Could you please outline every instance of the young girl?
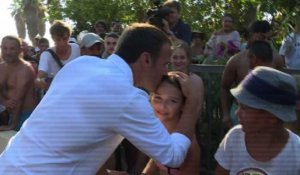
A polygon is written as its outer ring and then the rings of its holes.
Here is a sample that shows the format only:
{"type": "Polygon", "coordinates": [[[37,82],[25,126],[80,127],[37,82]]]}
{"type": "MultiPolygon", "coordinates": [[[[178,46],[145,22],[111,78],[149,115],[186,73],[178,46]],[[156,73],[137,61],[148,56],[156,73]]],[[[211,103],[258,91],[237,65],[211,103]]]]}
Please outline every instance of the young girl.
{"type": "MultiPolygon", "coordinates": [[[[160,84],[155,93],[151,95],[151,103],[154,109],[156,115],[161,121],[170,133],[173,132],[176,127],[177,123],[180,118],[181,111],[185,101],[185,97],[183,96],[179,82],[175,78],[171,76],[164,76],[160,84]]],[[[200,171],[200,148],[197,142],[195,134],[194,136],[190,148],[188,152],[185,160],[183,164],[177,169],[166,167],[158,163],[151,159],[148,163],[146,167],[143,172],[148,175],[154,174],[159,170],[160,175],[166,174],[175,175],[187,175],[185,174],[194,175],[199,175],[200,171]]]]}
{"type": "MultiPolygon", "coordinates": [[[[189,77],[195,86],[197,86],[201,87],[199,90],[199,94],[194,94],[203,96],[204,93],[203,82],[200,76],[197,75],[189,71],[189,67],[192,62],[192,53],[191,48],[186,42],[180,41],[182,42],[178,42],[173,45],[174,50],[171,57],[171,66],[173,71],[179,71],[189,75],[189,77]]],[[[201,101],[198,102],[200,110],[202,107],[203,101],[201,97],[201,101]]],[[[199,111],[202,112],[202,111],[203,110],[199,111]]]]}

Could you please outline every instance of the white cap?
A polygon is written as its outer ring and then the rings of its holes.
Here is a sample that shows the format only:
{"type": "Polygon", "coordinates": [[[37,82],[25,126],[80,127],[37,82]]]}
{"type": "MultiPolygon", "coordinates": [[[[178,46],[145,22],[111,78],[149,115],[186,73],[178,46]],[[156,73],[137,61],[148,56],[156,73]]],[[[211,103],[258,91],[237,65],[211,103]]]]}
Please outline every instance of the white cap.
{"type": "Polygon", "coordinates": [[[81,40],[79,44],[81,48],[82,47],[86,47],[86,48],[90,47],[96,43],[102,43],[104,42],[103,39],[96,34],[94,33],[87,33],[83,35],[81,40]]]}

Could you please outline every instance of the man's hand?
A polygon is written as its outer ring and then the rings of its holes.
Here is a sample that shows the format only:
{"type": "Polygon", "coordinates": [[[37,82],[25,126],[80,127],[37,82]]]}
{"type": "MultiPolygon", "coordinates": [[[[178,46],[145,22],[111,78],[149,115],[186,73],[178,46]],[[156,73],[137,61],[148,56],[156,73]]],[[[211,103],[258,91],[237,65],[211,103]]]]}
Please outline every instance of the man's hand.
{"type": "Polygon", "coordinates": [[[10,100],[6,100],[4,104],[4,105],[8,111],[10,111],[14,110],[17,106],[18,105],[17,101],[13,99],[8,99],[10,100]]]}
{"type": "Polygon", "coordinates": [[[45,78],[37,78],[35,82],[36,87],[46,90],[49,88],[50,84],[46,82],[45,78]]]}
{"type": "Polygon", "coordinates": [[[187,98],[196,97],[197,91],[198,89],[193,84],[193,82],[189,76],[189,75],[186,74],[182,72],[177,71],[173,71],[168,73],[169,76],[174,76],[179,82],[181,86],[181,88],[183,95],[187,98]]]}

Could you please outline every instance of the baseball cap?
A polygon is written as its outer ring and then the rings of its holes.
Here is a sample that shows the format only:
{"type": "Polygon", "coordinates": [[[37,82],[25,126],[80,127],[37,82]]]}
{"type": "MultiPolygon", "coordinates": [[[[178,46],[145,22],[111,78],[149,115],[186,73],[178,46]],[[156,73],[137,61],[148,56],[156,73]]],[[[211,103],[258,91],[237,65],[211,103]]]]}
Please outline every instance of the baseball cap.
{"type": "Polygon", "coordinates": [[[79,42],[80,47],[87,47],[87,48],[92,46],[93,45],[97,43],[102,43],[104,42],[102,38],[96,34],[94,33],[85,33],[82,37],[80,43],[79,42]]]}

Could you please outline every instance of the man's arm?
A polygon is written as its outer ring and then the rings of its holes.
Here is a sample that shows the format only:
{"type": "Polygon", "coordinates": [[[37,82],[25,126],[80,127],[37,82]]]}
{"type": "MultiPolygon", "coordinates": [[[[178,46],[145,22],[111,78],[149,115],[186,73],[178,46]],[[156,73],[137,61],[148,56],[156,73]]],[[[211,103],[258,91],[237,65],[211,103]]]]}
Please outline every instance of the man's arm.
{"type": "Polygon", "coordinates": [[[186,98],[185,105],[184,103],[182,114],[180,119],[174,132],[178,132],[185,135],[186,136],[191,140],[192,140],[194,133],[194,128],[195,124],[201,113],[203,100],[204,90],[204,88],[202,80],[196,81],[188,75],[185,74],[180,72],[176,72],[177,76],[182,88],[183,93],[186,98]]]}
{"type": "Polygon", "coordinates": [[[49,88],[49,84],[44,80],[48,77],[48,74],[46,70],[48,70],[48,66],[49,66],[47,61],[48,57],[52,57],[51,56],[49,52],[43,52],[40,57],[40,59],[38,69],[38,73],[37,77],[35,81],[35,86],[38,88],[44,89],[48,89],[49,88]]]}
{"type": "Polygon", "coordinates": [[[18,124],[19,120],[19,117],[22,111],[26,94],[29,87],[31,86],[30,83],[33,83],[34,77],[34,72],[32,68],[30,67],[26,67],[21,70],[18,74],[15,86],[12,90],[14,92],[8,92],[10,93],[10,97],[9,98],[6,102],[11,119],[11,124],[7,125],[0,126],[0,130],[11,130],[16,128],[18,124]]]}
{"type": "Polygon", "coordinates": [[[143,174],[150,175],[155,175],[155,173],[156,173],[158,169],[157,165],[156,165],[154,160],[152,159],[150,159],[147,164],[143,171],[143,174]]]}
{"type": "Polygon", "coordinates": [[[37,78],[35,80],[35,86],[38,88],[44,89],[48,89],[50,84],[46,82],[46,79],[48,75],[46,72],[39,70],[38,73],[37,78]]]}
{"type": "Polygon", "coordinates": [[[237,66],[235,62],[236,58],[235,59],[236,55],[232,57],[231,57],[225,66],[222,77],[221,84],[221,103],[223,115],[223,122],[225,125],[225,127],[230,128],[232,127],[232,124],[230,120],[230,110],[233,99],[231,95],[230,90],[237,78],[236,73],[236,66],[237,66]]]}
{"type": "Polygon", "coordinates": [[[188,43],[190,46],[192,39],[192,34],[190,26],[187,24],[183,23],[182,30],[179,32],[181,32],[180,35],[181,39],[188,43]]]}

